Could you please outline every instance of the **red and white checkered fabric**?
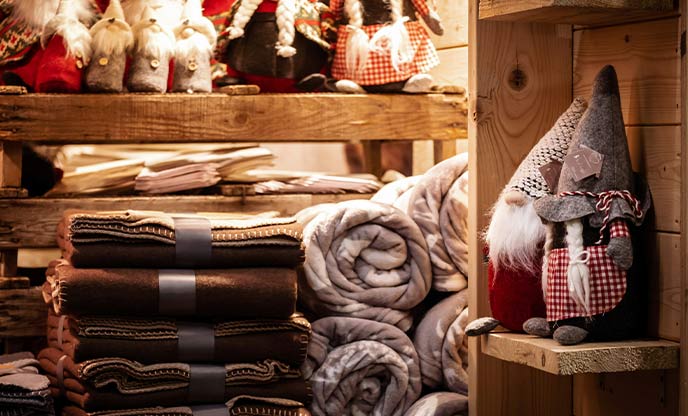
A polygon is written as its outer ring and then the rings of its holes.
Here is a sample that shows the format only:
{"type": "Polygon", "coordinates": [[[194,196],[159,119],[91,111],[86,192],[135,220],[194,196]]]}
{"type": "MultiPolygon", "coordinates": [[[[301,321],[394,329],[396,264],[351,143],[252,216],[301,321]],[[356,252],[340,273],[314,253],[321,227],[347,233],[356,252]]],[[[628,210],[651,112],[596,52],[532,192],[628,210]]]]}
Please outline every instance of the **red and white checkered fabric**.
{"type": "Polygon", "coordinates": [[[613,238],[631,238],[630,232],[628,226],[624,220],[620,219],[615,219],[611,224],[609,232],[610,239],[613,238]]]}
{"type": "Polygon", "coordinates": [[[607,312],[615,308],[622,299],[626,291],[627,277],[625,271],[617,267],[606,253],[607,245],[597,245],[584,248],[589,252],[588,266],[590,271],[590,315],[586,314],[569,295],[567,275],[569,260],[568,249],[564,248],[552,250],[549,256],[547,275],[546,313],[548,322],[571,318],[590,316],[607,312]]]}
{"type": "MultiPolygon", "coordinates": [[[[417,74],[426,73],[439,64],[439,58],[436,50],[431,41],[425,28],[418,21],[411,21],[405,23],[410,39],[414,57],[412,61],[399,66],[399,71],[395,70],[392,65],[390,56],[374,52],[370,53],[368,60],[364,69],[357,74],[351,73],[346,69],[346,48],[349,32],[345,25],[340,26],[338,30],[338,37],[335,55],[332,67],[332,74],[334,78],[351,80],[360,85],[379,85],[394,82],[405,81],[417,74]]],[[[362,28],[370,39],[383,25],[370,25],[362,28]]]]}

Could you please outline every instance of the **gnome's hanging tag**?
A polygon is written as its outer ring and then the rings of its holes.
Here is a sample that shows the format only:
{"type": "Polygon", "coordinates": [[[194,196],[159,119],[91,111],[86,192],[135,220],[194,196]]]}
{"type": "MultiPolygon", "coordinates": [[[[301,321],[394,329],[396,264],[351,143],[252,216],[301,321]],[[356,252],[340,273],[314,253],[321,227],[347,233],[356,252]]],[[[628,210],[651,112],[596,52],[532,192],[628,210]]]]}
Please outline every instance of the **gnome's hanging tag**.
{"type": "Polygon", "coordinates": [[[580,181],[594,175],[599,178],[601,172],[604,155],[586,146],[580,146],[580,148],[573,151],[565,157],[564,162],[571,170],[574,177],[575,181],[580,181]]]}
{"type": "Polygon", "coordinates": [[[554,191],[557,189],[557,185],[563,164],[556,160],[554,160],[540,167],[539,166],[539,171],[543,178],[547,184],[550,190],[554,191]]]}

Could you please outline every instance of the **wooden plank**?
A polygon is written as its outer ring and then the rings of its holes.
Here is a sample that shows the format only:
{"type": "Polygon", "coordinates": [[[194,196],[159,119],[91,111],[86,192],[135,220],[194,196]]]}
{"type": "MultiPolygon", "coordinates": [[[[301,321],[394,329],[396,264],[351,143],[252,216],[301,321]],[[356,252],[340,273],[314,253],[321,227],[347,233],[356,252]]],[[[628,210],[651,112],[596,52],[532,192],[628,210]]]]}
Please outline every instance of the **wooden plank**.
{"type": "Polygon", "coordinates": [[[627,373],[585,374],[573,376],[573,390],[575,395],[573,414],[577,416],[623,416],[636,415],[673,416],[677,414],[679,399],[677,389],[670,387],[678,384],[678,370],[658,370],[627,373]]]}
{"type": "Polygon", "coordinates": [[[593,81],[598,71],[606,64],[614,65],[618,75],[623,115],[626,124],[633,125],[673,124],[677,125],[681,124],[680,105],[680,50],[677,37],[678,25],[678,18],[667,19],[636,24],[576,31],[574,37],[574,95],[590,96],[593,81]]]}
{"type": "Polygon", "coordinates": [[[371,173],[379,178],[383,175],[382,158],[382,141],[368,141],[363,143],[364,161],[365,171],[371,173]]]}
{"type": "Polygon", "coordinates": [[[439,51],[439,55],[441,64],[437,67],[432,69],[430,72],[434,79],[435,84],[440,86],[447,85],[454,85],[467,88],[468,84],[468,47],[459,47],[439,51]]]}
{"type": "MultiPolygon", "coordinates": [[[[571,102],[571,69],[572,43],[570,26],[559,27],[554,25],[504,23],[500,22],[478,21],[478,0],[472,0],[470,4],[469,31],[469,90],[471,95],[469,125],[469,151],[471,171],[470,180],[469,215],[469,291],[470,319],[489,315],[486,268],[482,261],[483,243],[480,236],[487,224],[489,210],[516,167],[534,144],[571,102]]],[[[555,376],[522,366],[497,360],[480,353],[479,339],[470,339],[469,344],[469,410],[471,415],[510,415],[519,414],[537,416],[571,414],[571,378],[555,376]]]]}
{"type": "Polygon", "coordinates": [[[17,265],[18,253],[16,249],[12,249],[8,249],[0,250],[0,277],[13,277],[17,275],[17,265]]]}
{"type": "Polygon", "coordinates": [[[509,0],[480,0],[480,18],[489,20],[531,22],[567,23],[572,24],[610,24],[654,18],[673,11],[673,0],[521,0],[517,1],[509,0]]]}
{"type": "Polygon", "coordinates": [[[443,36],[438,36],[429,31],[433,43],[437,49],[444,49],[467,45],[468,41],[468,0],[436,0],[437,10],[442,20],[445,30],[443,36]]]}
{"type": "Polygon", "coordinates": [[[457,153],[456,148],[456,141],[435,141],[433,144],[434,150],[433,148],[434,157],[433,155],[434,164],[437,164],[456,155],[457,153]]]}
{"type": "Polygon", "coordinates": [[[96,95],[30,94],[22,96],[6,96],[0,104],[0,139],[14,141],[18,140],[63,143],[184,142],[233,141],[337,141],[354,139],[365,140],[412,140],[416,139],[451,140],[466,136],[466,105],[462,96],[437,94],[403,95],[374,94],[364,95],[330,94],[265,94],[242,96],[230,96],[223,94],[133,94],[96,95]]]}
{"type": "Polygon", "coordinates": [[[676,341],[680,341],[681,306],[682,302],[681,289],[681,236],[677,234],[661,233],[653,233],[643,240],[647,242],[644,252],[650,267],[648,280],[649,288],[649,335],[668,339],[676,341]]]}
{"type": "Polygon", "coordinates": [[[0,290],[0,338],[46,336],[46,322],[48,309],[42,297],[41,290],[38,286],[30,289],[22,289],[0,290]]]}
{"type": "Polygon", "coordinates": [[[28,289],[30,286],[30,279],[27,277],[0,277],[0,290],[13,289],[28,289]]]}
{"type": "Polygon", "coordinates": [[[681,78],[680,89],[681,117],[681,144],[682,148],[681,165],[681,249],[681,267],[680,271],[681,303],[681,327],[680,331],[681,337],[680,367],[678,380],[679,400],[679,415],[688,416],[688,318],[688,267],[688,204],[686,200],[688,193],[688,59],[686,55],[686,32],[688,28],[688,1],[682,0],[679,4],[681,15],[677,37],[679,38],[681,78]]]}
{"type": "Polygon", "coordinates": [[[209,196],[96,197],[90,198],[29,198],[16,200],[0,199],[0,210],[3,214],[0,220],[0,248],[7,249],[22,247],[55,247],[55,230],[64,210],[69,209],[100,210],[154,210],[170,212],[228,212],[232,211],[251,212],[258,212],[279,210],[283,215],[292,215],[304,208],[321,203],[335,202],[352,199],[367,199],[371,195],[365,194],[295,194],[291,195],[261,195],[241,197],[209,196]]]}
{"type": "Polygon", "coordinates": [[[599,373],[678,368],[679,344],[668,340],[635,340],[616,342],[598,342],[584,343],[574,346],[562,346],[552,339],[546,339],[524,334],[508,333],[493,333],[482,337],[482,352],[495,358],[529,366],[556,375],[569,375],[585,373],[599,373]]]}
{"type": "Polygon", "coordinates": [[[627,134],[633,167],[635,171],[641,173],[648,183],[652,194],[654,214],[650,219],[652,228],[658,231],[675,232],[681,232],[681,145],[680,126],[654,126],[650,127],[627,127],[627,134]]]}
{"type": "Polygon", "coordinates": [[[431,168],[434,164],[434,141],[425,141],[419,140],[412,143],[412,175],[421,175],[431,168]]]}
{"type": "Polygon", "coordinates": [[[0,188],[21,188],[22,155],[22,147],[21,143],[14,142],[0,141],[0,188]]]}

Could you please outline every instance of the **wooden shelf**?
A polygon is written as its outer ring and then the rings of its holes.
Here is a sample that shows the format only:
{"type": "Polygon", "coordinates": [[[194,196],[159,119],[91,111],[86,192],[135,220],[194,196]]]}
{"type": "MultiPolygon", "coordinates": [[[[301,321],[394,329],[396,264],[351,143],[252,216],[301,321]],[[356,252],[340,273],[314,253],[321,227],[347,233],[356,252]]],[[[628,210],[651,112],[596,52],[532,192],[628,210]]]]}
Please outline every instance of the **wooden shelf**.
{"type": "Polygon", "coordinates": [[[14,289],[0,290],[0,338],[46,336],[46,323],[48,308],[43,299],[40,287],[35,287],[27,289],[14,289]]]}
{"type": "Polygon", "coordinates": [[[0,248],[10,249],[24,247],[38,248],[45,247],[55,247],[55,229],[65,209],[77,209],[103,211],[134,209],[139,210],[153,210],[169,212],[227,212],[231,211],[254,212],[280,210],[282,215],[292,215],[304,208],[323,203],[337,202],[354,199],[369,199],[371,194],[308,194],[237,196],[133,196],[112,197],[0,199],[0,248]]]}
{"type": "Polygon", "coordinates": [[[333,94],[287,94],[231,95],[217,93],[213,94],[126,94],[100,95],[32,94],[2,97],[0,105],[0,140],[52,143],[200,142],[217,141],[324,141],[363,140],[451,140],[467,137],[467,104],[465,96],[460,94],[423,94],[419,95],[381,94],[357,95],[333,94]]]}
{"type": "Polygon", "coordinates": [[[479,18],[486,20],[533,22],[554,23],[565,23],[587,25],[614,24],[664,16],[673,13],[673,0],[525,0],[521,1],[505,0],[480,0],[479,7],[479,18]]]}
{"type": "Polygon", "coordinates": [[[492,333],[481,338],[481,349],[484,354],[503,360],[526,365],[556,375],[568,375],[586,373],[598,373],[669,369],[678,368],[680,343],[663,340],[636,340],[619,342],[585,343],[574,346],[562,346],[551,339],[545,339],[523,334],[507,333],[492,333]]]}

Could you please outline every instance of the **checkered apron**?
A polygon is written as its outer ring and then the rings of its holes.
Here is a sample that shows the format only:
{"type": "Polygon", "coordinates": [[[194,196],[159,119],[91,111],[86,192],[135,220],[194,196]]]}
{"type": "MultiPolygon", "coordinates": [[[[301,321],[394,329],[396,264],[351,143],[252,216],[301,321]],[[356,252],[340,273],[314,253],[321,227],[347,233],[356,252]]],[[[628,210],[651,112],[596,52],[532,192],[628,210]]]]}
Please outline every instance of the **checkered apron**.
{"type": "MultiPolygon", "coordinates": [[[[407,80],[414,75],[425,73],[439,64],[439,58],[436,50],[431,41],[425,28],[417,21],[410,21],[405,23],[411,42],[414,57],[412,61],[399,66],[399,71],[395,70],[392,65],[390,56],[381,53],[371,52],[365,67],[357,74],[348,71],[346,67],[346,46],[349,34],[349,30],[346,25],[341,25],[338,30],[338,36],[335,55],[332,67],[332,74],[334,78],[351,80],[361,85],[379,85],[407,80]]],[[[384,25],[379,24],[361,27],[370,39],[384,25]]]]}
{"type": "MultiPolygon", "coordinates": [[[[590,272],[590,311],[589,315],[570,297],[568,287],[568,278],[569,254],[567,248],[553,249],[549,255],[547,269],[547,284],[546,307],[547,320],[551,322],[570,318],[590,316],[607,312],[615,308],[624,296],[627,286],[626,271],[618,268],[606,253],[608,245],[595,245],[584,248],[589,254],[588,265],[590,272]]],[[[610,232],[610,237],[630,237],[628,228],[624,220],[616,220],[611,223],[610,232]]]]}

